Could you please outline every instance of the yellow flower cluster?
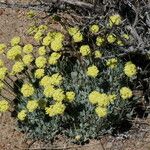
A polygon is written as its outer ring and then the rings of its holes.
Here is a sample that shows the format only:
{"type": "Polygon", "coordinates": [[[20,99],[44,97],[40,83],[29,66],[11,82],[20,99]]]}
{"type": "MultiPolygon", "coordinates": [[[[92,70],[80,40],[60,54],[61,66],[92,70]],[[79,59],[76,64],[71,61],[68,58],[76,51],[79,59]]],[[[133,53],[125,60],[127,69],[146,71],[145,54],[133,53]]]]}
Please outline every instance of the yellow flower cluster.
{"type": "Polygon", "coordinates": [[[44,76],[44,69],[37,69],[34,74],[35,78],[39,79],[44,76]]]}
{"type": "Polygon", "coordinates": [[[63,46],[62,42],[55,40],[53,41],[52,41],[51,45],[51,49],[54,51],[60,51],[61,50],[63,46]]]}
{"type": "Polygon", "coordinates": [[[11,46],[15,46],[19,44],[21,40],[22,39],[18,36],[14,37],[11,39],[11,46]]]}
{"type": "Polygon", "coordinates": [[[4,66],[4,62],[0,59],[0,67],[3,67],[4,66]]]}
{"type": "Polygon", "coordinates": [[[58,102],[60,102],[64,100],[65,99],[65,95],[63,90],[59,88],[55,90],[54,89],[53,98],[54,100],[58,102]]]}
{"type": "Polygon", "coordinates": [[[0,82],[0,91],[3,89],[4,85],[4,84],[1,80],[0,82]]]}
{"type": "Polygon", "coordinates": [[[74,42],[81,42],[83,40],[83,36],[78,27],[72,27],[68,29],[69,34],[72,36],[74,42]]]}
{"type": "Polygon", "coordinates": [[[108,59],[106,63],[107,66],[113,69],[114,68],[117,66],[118,60],[115,58],[110,58],[112,59],[108,59]]]}
{"type": "Polygon", "coordinates": [[[17,118],[22,121],[25,120],[25,119],[27,115],[27,114],[26,110],[22,110],[18,113],[17,118]]]}
{"type": "Polygon", "coordinates": [[[46,96],[44,97],[51,98],[52,97],[55,90],[53,85],[46,85],[45,89],[44,87],[44,92],[42,93],[46,96]]]}
{"type": "Polygon", "coordinates": [[[114,94],[108,94],[108,95],[104,93],[100,93],[97,91],[93,91],[89,94],[88,99],[89,97],[89,102],[93,104],[93,105],[96,104],[97,106],[95,110],[96,114],[100,117],[105,117],[107,114],[107,107],[109,104],[114,102],[115,99],[116,101],[116,95],[114,94]]]}
{"type": "Polygon", "coordinates": [[[137,73],[137,69],[135,65],[134,63],[133,65],[133,63],[129,61],[129,62],[126,63],[124,68],[124,72],[128,77],[132,77],[136,75],[137,73]]]}
{"type": "Polygon", "coordinates": [[[24,97],[28,97],[34,94],[34,89],[32,85],[33,84],[27,83],[23,84],[23,85],[21,89],[21,93],[22,93],[24,97]]]}
{"type": "Polygon", "coordinates": [[[107,37],[107,41],[110,43],[114,43],[116,40],[116,36],[113,34],[109,34],[107,37]]]}
{"type": "Polygon", "coordinates": [[[3,54],[5,49],[6,49],[6,45],[2,43],[0,43],[0,54],[3,54]]]}
{"type": "Polygon", "coordinates": [[[121,23],[121,16],[119,14],[115,14],[109,17],[109,26],[112,27],[114,25],[120,25],[121,23]]]}
{"type": "Polygon", "coordinates": [[[95,54],[95,58],[101,58],[102,57],[102,53],[98,50],[97,50],[93,53],[95,54]]]}
{"type": "Polygon", "coordinates": [[[6,100],[2,99],[1,101],[0,99],[0,112],[4,112],[8,110],[9,108],[9,104],[6,100]]]}
{"type": "Polygon", "coordinates": [[[43,56],[38,56],[40,57],[36,58],[35,63],[38,68],[44,68],[47,62],[46,58],[43,56]]]}
{"type": "Polygon", "coordinates": [[[43,34],[42,31],[38,30],[34,36],[34,38],[38,43],[42,38],[43,34]]]}
{"type": "Polygon", "coordinates": [[[29,102],[28,100],[27,107],[28,111],[31,112],[32,112],[37,109],[38,105],[38,101],[36,100],[30,100],[29,102]]]}
{"type": "Polygon", "coordinates": [[[56,73],[51,76],[45,76],[41,79],[40,84],[41,86],[46,87],[48,85],[53,85],[57,86],[61,84],[63,79],[63,77],[58,73],[56,73]]]}
{"type": "Polygon", "coordinates": [[[31,44],[26,44],[23,48],[23,52],[27,54],[31,53],[33,50],[33,45],[31,44]]]}
{"type": "Polygon", "coordinates": [[[66,92],[66,97],[69,102],[72,102],[75,98],[75,93],[73,91],[70,91],[66,92]]]}
{"type": "Polygon", "coordinates": [[[91,65],[93,66],[88,67],[87,72],[86,71],[87,76],[94,77],[94,78],[98,75],[99,71],[97,67],[95,65],[91,65]]]}
{"type": "Polygon", "coordinates": [[[96,45],[99,46],[100,46],[104,43],[105,39],[103,37],[99,36],[96,38],[96,45]]]}
{"type": "Polygon", "coordinates": [[[97,115],[101,118],[105,117],[108,113],[108,112],[107,108],[99,106],[97,107],[96,107],[95,111],[97,115]]]}
{"type": "Polygon", "coordinates": [[[4,80],[6,75],[8,71],[9,70],[5,67],[1,67],[3,68],[0,68],[0,80],[4,80]]]}
{"type": "Polygon", "coordinates": [[[17,56],[20,56],[21,54],[21,50],[22,50],[21,46],[17,45],[13,47],[7,52],[7,58],[13,60],[17,58],[17,56]]]}
{"type": "Polygon", "coordinates": [[[31,10],[27,12],[27,17],[29,18],[33,18],[34,17],[36,13],[32,10],[31,10]]]}
{"type": "Polygon", "coordinates": [[[97,33],[99,30],[99,26],[97,25],[93,25],[90,27],[90,31],[93,33],[97,33]]]}
{"type": "Polygon", "coordinates": [[[90,54],[90,49],[89,45],[82,45],[80,48],[80,53],[83,55],[81,56],[86,56],[90,54]]]}
{"type": "Polygon", "coordinates": [[[14,75],[23,71],[24,69],[24,64],[21,62],[17,61],[17,63],[16,61],[14,65],[13,65],[11,74],[14,75]]]}
{"type": "Polygon", "coordinates": [[[34,58],[33,57],[31,54],[28,54],[24,56],[22,60],[25,66],[26,64],[26,66],[30,65],[34,58]]]}
{"type": "Polygon", "coordinates": [[[59,58],[61,57],[61,54],[59,53],[53,52],[49,58],[48,63],[49,61],[49,64],[53,65],[57,63],[59,58]]]}
{"type": "Polygon", "coordinates": [[[47,114],[51,117],[56,115],[60,115],[64,113],[66,106],[60,102],[56,102],[54,105],[50,105],[50,106],[45,108],[46,114],[47,114]]]}
{"type": "Polygon", "coordinates": [[[120,94],[121,98],[125,100],[131,98],[133,94],[132,93],[131,89],[127,87],[122,87],[120,90],[120,94]]]}
{"type": "Polygon", "coordinates": [[[46,54],[46,50],[45,46],[43,46],[38,49],[38,53],[41,57],[42,56],[46,54]]]}
{"type": "Polygon", "coordinates": [[[47,46],[49,46],[52,41],[53,41],[52,37],[47,35],[47,36],[43,38],[43,40],[42,45],[47,46]]]}

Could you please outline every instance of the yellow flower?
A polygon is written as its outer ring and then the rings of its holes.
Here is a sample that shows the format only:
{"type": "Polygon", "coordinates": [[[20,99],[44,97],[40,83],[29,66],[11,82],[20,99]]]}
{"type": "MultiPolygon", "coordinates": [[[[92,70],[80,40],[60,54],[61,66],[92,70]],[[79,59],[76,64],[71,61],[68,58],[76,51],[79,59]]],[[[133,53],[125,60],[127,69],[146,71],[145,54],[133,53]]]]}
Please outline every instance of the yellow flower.
{"type": "Polygon", "coordinates": [[[1,80],[0,82],[0,91],[3,89],[4,85],[4,84],[1,80]]]}
{"type": "Polygon", "coordinates": [[[103,37],[99,36],[96,38],[96,45],[99,46],[100,46],[104,43],[105,39],[103,37]]]}
{"type": "Polygon", "coordinates": [[[38,32],[38,28],[34,25],[33,25],[31,26],[30,26],[28,30],[27,31],[27,32],[29,35],[34,34],[37,32],[38,32]]]}
{"type": "Polygon", "coordinates": [[[51,43],[53,39],[49,36],[46,36],[43,40],[43,41],[42,45],[47,46],[51,44],[49,43],[51,43]]]}
{"type": "Polygon", "coordinates": [[[114,102],[114,99],[115,101],[117,97],[116,94],[111,94],[109,95],[108,96],[109,102],[112,103],[114,102]]]}
{"type": "Polygon", "coordinates": [[[129,62],[126,63],[124,68],[124,72],[128,77],[132,77],[136,75],[137,73],[137,69],[135,65],[134,63],[133,65],[133,63],[129,61],[129,62]]]}
{"type": "Polygon", "coordinates": [[[29,102],[28,100],[27,107],[28,111],[31,112],[32,112],[37,109],[38,105],[38,101],[36,100],[30,100],[29,102]]]}
{"type": "Polygon", "coordinates": [[[42,56],[46,54],[46,50],[45,46],[43,46],[38,49],[38,54],[42,56]]]}
{"type": "Polygon", "coordinates": [[[3,67],[4,65],[4,63],[2,59],[0,59],[0,67],[3,67]]]}
{"type": "Polygon", "coordinates": [[[45,97],[51,98],[53,96],[54,90],[55,92],[54,86],[50,85],[47,85],[44,89],[43,95],[44,93],[45,97]]]}
{"type": "Polygon", "coordinates": [[[34,35],[34,38],[38,43],[42,38],[43,33],[40,31],[39,31],[34,35]]]}
{"type": "Polygon", "coordinates": [[[44,68],[46,64],[47,61],[45,57],[41,56],[40,55],[37,59],[36,57],[35,63],[38,68],[44,68]]]}
{"type": "Polygon", "coordinates": [[[76,137],[75,135],[75,140],[79,141],[81,138],[80,134],[79,136],[78,134],[76,137]]]}
{"type": "Polygon", "coordinates": [[[34,59],[32,55],[30,54],[28,54],[24,56],[22,60],[25,65],[27,65],[31,64],[31,63],[33,60],[34,59]]]}
{"type": "Polygon", "coordinates": [[[46,75],[47,76],[45,76],[41,79],[40,84],[41,86],[46,87],[47,85],[51,85],[51,77],[46,75]]]}
{"type": "Polygon", "coordinates": [[[96,91],[93,91],[89,94],[88,99],[89,97],[89,102],[93,104],[97,104],[98,102],[98,97],[100,97],[100,93],[96,91]]]}
{"type": "Polygon", "coordinates": [[[9,104],[6,100],[2,99],[1,101],[0,99],[0,112],[4,112],[8,110],[9,108],[9,104]]]}
{"type": "Polygon", "coordinates": [[[46,114],[48,114],[50,117],[63,114],[65,110],[66,106],[60,102],[56,102],[55,104],[50,106],[51,107],[47,107],[45,108],[46,114]]]}
{"type": "Polygon", "coordinates": [[[56,32],[54,36],[54,40],[56,40],[62,42],[64,39],[64,35],[60,32],[56,32]]]}
{"type": "Polygon", "coordinates": [[[124,44],[121,40],[117,40],[117,45],[122,46],[124,46],[124,44]]]}
{"type": "Polygon", "coordinates": [[[83,55],[81,56],[86,56],[90,54],[90,49],[89,45],[82,45],[80,48],[80,53],[83,55]]]}
{"type": "Polygon", "coordinates": [[[2,43],[0,45],[0,54],[3,54],[5,49],[6,49],[6,45],[2,43]]]}
{"type": "Polygon", "coordinates": [[[72,36],[76,34],[79,30],[79,28],[77,27],[70,27],[68,30],[69,34],[72,36]]]}
{"type": "Polygon", "coordinates": [[[33,56],[29,54],[26,55],[22,58],[24,59],[22,59],[24,64],[26,65],[30,65],[33,60],[33,56]]]}
{"type": "Polygon", "coordinates": [[[58,40],[55,40],[51,42],[51,49],[54,51],[60,51],[63,47],[63,46],[62,42],[58,40]]]}
{"type": "Polygon", "coordinates": [[[22,110],[18,113],[17,118],[22,121],[25,120],[25,119],[27,115],[27,114],[26,110],[22,110]]]}
{"type": "Polygon", "coordinates": [[[111,28],[113,25],[120,25],[121,23],[121,16],[119,14],[115,14],[109,17],[109,24],[111,28]]]}
{"type": "Polygon", "coordinates": [[[4,80],[8,71],[9,70],[5,67],[1,67],[3,68],[0,68],[0,80],[4,80]]]}
{"type": "Polygon", "coordinates": [[[34,94],[34,89],[32,85],[33,84],[27,83],[23,84],[23,85],[21,89],[21,93],[22,93],[24,97],[28,97],[34,94]]]}
{"type": "Polygon", "coordinates": [[[109,96],[108,98],[107,94],[103,93],[100,93],[99,97],[97,97],[98,105],[101,106],[108,106],[110,104],[109,100],[109,96]]]}
{"type": "Polygon", "coordinates": [[[98,50],[97,50],[93,53],[95,54],[95,58],[101,58],[102,57],[102,53],[98,50]]]}
{"type": "Polygon", "coordinates": [[[90,27],[90,31],[93,33],[97,33],[99,30],[99,26],[97,25],[93,25],[90,27]]]}
{"type": "Polygon", "coordinates": [[[118,62],[116,58],[110,58],[112,59],[108,59],[106,63],[107,66],[113,69],[113,68],[117,67],[117,64],[118,62]]]}
{"type": "Polygon", "coordinates": [[[83,36],[81,32],[79,30],[77,33],[73,35],[73,40],[75,43],[80,42],[83,40],[83,36]]]}
{"type": "Polygon", "coordinates": [[[91,65],[93,66],[88,67],[87,74],[86,72],[87,76],[94,77],[94,78],[98,75],[99,71],[97,67],[95,65],[91,65]]]}
{"type": "Polygon", "coordinates": [[[12,68],[12,74],[14,74],[14,75],[23,71],[24,69],[24,64],[21,62],[17,61],[17,63],[16,61],[12,68]]]}
{"type": "Polygon", "coordinates": [[[34,74],[35,78],[39,79],[44,76],[44,69],[37,69],[34,74]]]}
{"type": "Polygon", "coordinates": [[[49,28],[45,25],[40,25],[38,28],[38,30],[43,32],[47,30],[49,28]]]}
{"type": "Polygon", "coordinates": [[[98,106],[99,107],[96,107],[95,111],[98,116],[102,118],[106,116],[108,112],[107,108],[102,107],[98,106]]]}
{"type": "Polygon", "coordinates": [[[75,93],[73,91],[69,91],[67,92],[66,93],[66,97],[69,102],[72,102],[73,101],[75,97],[75,93]]]}
{"type": "Polygon", "coordinates": [[[122,87],[120,90],[120,94],[121,98],[125,100],[131,98],[133,94],[132,93],[131,89],[127,87],[122,87]]]}
{"type": "Polygon", "coordinates": [[[53,94],[53,98],[55,101],[60,102],[64,100],[65,98],[64,91],[61,89],[59,88],[55,90],[53,94]]]}
{"type": "Polygon", "coordinates": [[[33,45],[31,44],[26,44],[23,48],[23,52],[27,54],[31,53],[33,50],[33,45]]]}
{"type": "Polygon", "coordinates": [[[107,37],[107,41],[110,43],[114,43],[116,40],[116,36],[113,34],[109,34],[107,37]]]}
{"type": "Polygon", "coordinates": [[[17,57],[21,55],[21,50],[22,50],[21,46],[17,45],[13,47],[7,52],[7,58],[13,60],[17,58],[17,57]]]}
{"type": "Polygon", "coordinates": [[[52,86],[53,85],[57,86],[61,84],[63,79],[63,77],[58,73],[53,74],[50,78],[52,86]]]}
{"type": "Polygon", "coordinates": [[[49,58],[49,61],[48,59],[49,64],[53,65],[57,63],[58,59],[62,56],[61,55],[60,53],[53,52],[49,58]]]}
{"type": "Polygon", "coordinates": [[[32,10],[31,10],[27,12],[27,17],[29,18],[33,18],[34,17],[36,13],[32,10]]]}
{"type": "Polygon", "coordinates": [[[15,46],[19,44],[21,40],[22,39],[18,36],[14,37],[11,39],[11,46],[15,46]]]}
{"type": "Polygon", "coordinates": [[[131,39],[130,38],[128,34],[124,34],[121,36],[127,40],[131,39]]]}

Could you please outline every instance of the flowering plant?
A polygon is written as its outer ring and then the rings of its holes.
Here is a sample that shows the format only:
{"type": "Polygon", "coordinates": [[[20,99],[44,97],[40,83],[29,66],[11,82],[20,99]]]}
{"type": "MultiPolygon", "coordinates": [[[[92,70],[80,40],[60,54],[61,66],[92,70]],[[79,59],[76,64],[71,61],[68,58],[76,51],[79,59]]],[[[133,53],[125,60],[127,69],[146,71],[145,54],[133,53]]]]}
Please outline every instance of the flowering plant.
{"type": "Polygon", "coordinates": [[[58,134],[64,134],[77,140],[85,141],[90,138],[96,138],[105,133],[112,133],[121,122],[132,115],[137,99],[134,95],[130,83],[135,81],[138,72],[138,68],[133,62],[124,60],[124,59],[116,56],[120,54],[119,48],[123,47],[126,48],[131,41],[132,37],[127,33],[121,31],[118,26],[122,25],[122,21],[120,15],[116,14],[111,16],[101,24],[97,23],[89,25],[85,30],[80,30],[78,26],[72,27],[67,27],[65,33],[58,31],[50,31],[48,25],[33,26],[29,28],[28,33],[39,44],[35,45],[29,43],[23,44],[20,37],[13,37],[9,45],[7,47],[4,43],[0,44],[0,54],[13,62],[13,64],[10,70],[4,64],[3,60],[0,60],[0,89],[6,90],[14,96],[15,101],[12,101],[4,95],[0,94],[3,98],[0,102],[0,113],[9,110],[9,103],[13,103],[14,109],[17,115],[18,123],[20,129],[28,133],[32,137],[37,138],[52,139],[58,134]],[[13,81],[13,85],[9,84],[9,80],[13,81]],[[117,36],[119,32],[121,36],[117,36]]]}

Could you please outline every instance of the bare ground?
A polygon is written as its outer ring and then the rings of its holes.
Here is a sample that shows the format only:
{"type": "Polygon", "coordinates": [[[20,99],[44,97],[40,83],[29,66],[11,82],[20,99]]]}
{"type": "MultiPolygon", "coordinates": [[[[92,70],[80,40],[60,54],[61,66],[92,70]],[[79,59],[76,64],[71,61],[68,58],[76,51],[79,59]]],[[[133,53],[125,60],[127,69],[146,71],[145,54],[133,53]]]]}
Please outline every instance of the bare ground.
{"type": "MultiPolygon", "coordinates": [[[[70,141],[65,138],[60,138],[53,143],[53,146],[49,143],[46,144],[40,141],[37,141],[27,140],[25,134],[21,133],[18,131],[16,131],[16,121],[11,116],[10,112],[4,114],[0,114],[0,150],[7,150],[28,149],[56,149],[61,149],[82,150],[150,150],[150,118],[144,119],[136,119],[134,124],[132,128],[129,132],[123,134],[116,137],[109,136],[105,136],[100,140],[95,141],[95,140],[90,141],[90,143],[83,146],[74,145],[70,143],[70,141]]],[[[0,9],[0,42],[3,42],[8,43],[13,36],[17,36],[18,35],[22,37],[24,41],[28,42],[31,39],[26,38],[24,34],[28,24],[31,23],[26,19],[25,15],[26,11],[24,10],[1,9],[0,9]]]]}

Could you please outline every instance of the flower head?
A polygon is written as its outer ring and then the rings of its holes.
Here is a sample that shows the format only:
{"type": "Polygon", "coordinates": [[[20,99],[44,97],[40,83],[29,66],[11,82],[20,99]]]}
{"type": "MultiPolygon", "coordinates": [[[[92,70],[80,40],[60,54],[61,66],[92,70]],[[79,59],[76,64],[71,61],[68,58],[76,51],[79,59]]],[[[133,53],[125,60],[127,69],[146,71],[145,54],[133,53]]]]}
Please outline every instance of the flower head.
{"type": "Polygon", "coordinates": [[[37,69],[34,74],[35,78],[39,79],[44,76],[44,69],[37,69]]]}
{"type": "Polygon", "coordinates": [[[125,100],[131,98],[133,94],[132,93],[131,89],[127,87],[122,87],[120,90],[120,94],[121,98],[125,100]]]}
{"type": "Polygon", "coordinates": [[[61,57],[61,54],[59,53],[53,52],[49,58],[48,63],[49,61],[49,64],[53,65],[57,63],[59,58],[61,57]]]}
{"type": "Polygon", "coordinates": [[[110,58],[112,59],[108,59],[106,63],[107,66],[113,69],[114,68],[117,66],[118,60],[115,58],[110,58]]]}
{"type": "Polygon", "coordinates": [[[55,101],[60,102],[64,100],[65,99],[65,95],[63,90],[59,88],[55,90],[53,94],[53,98],[55,101]]]}
{"type": "Polygon", "coordinates": [[[52,50],[58,52],[56,51],[60,51],[63,47],[62,41],[58,40],[55,40],[51,42],[51,48],[52,50]]]}
{"type": "Polygon", "coordinates": [[[12,68],[12,74],[14,74],[14,75],[23,71],[24,69],[24,64],[21,62],[17,61],[17,63],[16,61],[12,68]]]}
{"type": "Polygon", "coordinates": [[[104,43],[105,39],[103,37],[99,36],[96,38],[96,45],[99,46],[100,46],[104,43]]]}
{"type": "Polygon", "coordinates": [[[87,76],[94,77],[94,78],[98,75],[99,71],[97,67],[95,65],[91,65],[93,66],[88,67],[87,72],[86,71],[87,76]]]}
{"type": "Polygon", "coordinates": [[[1,101],[0,99],[0,112],[4,112],[8,110],[9,108],[9,104],[6,100],[2,99],[1,101]]]}
{"type": "Polygon", "coordinates": [[[22,39],[18,36],[14,37],[11,39],[11,46],[15,46],[19,44],[21,40],[22,39]]]}
{"type": "Polygon", "coordinates": [[[34,89],[32,85],[33,84],[27,83],[23,84],[23,85],[21,89],[21,93],[22,93],[24,97],[28,97],[34,94],[34,89]]]}
{"type": "Polygon", "coordinates": [[[98,106],[99,107],[96,107],[95,111],[98,116],[102,118],[106,116],[108,112],[107,108],[98,106]]]}
{"type": "Polygon", "coordinates": [[[36,57],[35,63],[38,68],[44,68],[46,64],[47,61],[45,57],[41,56],[40,55],[37,59],[36,57]]]}
{"type": "Polygon", "coordinates": [[[28,100],[27,107],[28,111],[31,112],[32,112],[37,109],[38,105],[38,101],[36,100],[30,100],[29,102],[28,100]]]}
{"type": "Polygon", "coordinates": [[[23,48],[23,52],[27,54],[31,53],[33,50],[33,45],[31,44],[26,44],[23,48]]]}
{"type": "Polygon", "coordinates": [[[46,50],[45,46],[43,46],[38,49],[38,53],[41,57],[42,56],[46,54],[46,50]]]}
{"type": "Polygon", "coordinates": [[[116,36],[113,34],[109,34],[107,37],[107,41],[110,43],[114,43],[116,40],[116,36]]]}
{"type": "Polygon", "coordinates": [[[0,80],[4,80],[8,71],[9,70],[5,67],[1,67],[3,68],[0,68],[0,80]]]}
{"type": "Polygon", "coordinates": [[[115,14],[109,17],[109,24],[111,28],[113,25],[120,25],[121,23],[121,16],[119,14],[115,14]]]}
{"type": "Polygon", "coordinates": [[[101,58],[102,57],[102,53],[98,50],[97,50],[93,53],[95,54],[95,58],[101,58]]]}
{"type": "Polygon", "coordinates": [[[30,54],[28,54],[24,56],[23,59],[22,59],[24,64],[28,66],[29,65],[30,65],[33,60],[33,56],[30,54]]]}
{"type": "Polygon", "coordinates": [[[81,56],[86,56],[90,54],[90,49],[89,45],[82,45],[80,48],[80,53],[83,55],[81,56]]]}
{"type": "Polygon", "coordinates": [[[97,33],[99,30],[99,26],[95,24],[96,25],[93,25],[90,27],[90,31],[93,33],[97,33]]]}
{"type": "Polygon", "coordinates": [[[22,110],[18,113],[17,118],[22,121],[25,120],[25,119],[27,115],[27,114],[26,110],[22,110]]]}
{"type": "Polygon", "coordinates": [[[89,94],[88,99],[89,97],[89,102],[93,104],[97,104],[98,102],[98,97],[100,97],[100,93],[97,91],[93,91],[89,94]]]}
{"type": "Polygon", "coordinates": [[[66,97],[69,102],[72,102],[73,101],[75,97],[75,93],[73,91],[69,91],[67,92],[66,93],[66,97]]]}
{"type": "Polygon", "coordinates": [[[124,68],[124,72],[128,77],[132,77],[136,75],[137,73],[137,69],[135,65],[134,63],[133,65],[133,63],[129,61],[129,62],[126,63],[124,68]]]}
{"type": "Polygon", "coordinates": [[[6,49],[7,46],[5,44],[1,43],[0,44],[0,54],[3,54],[5,49],[6,49]]]}

